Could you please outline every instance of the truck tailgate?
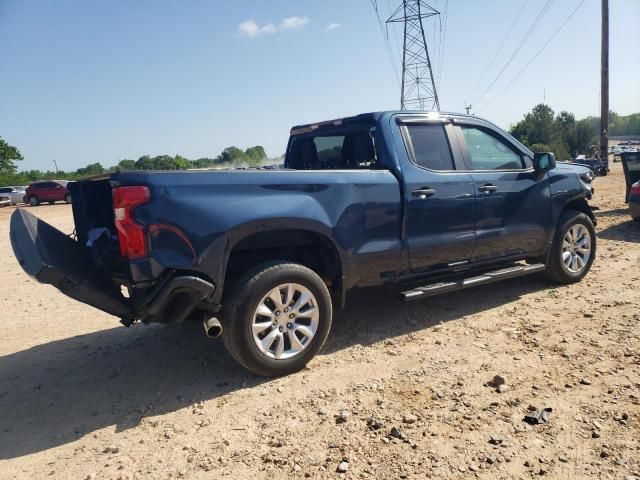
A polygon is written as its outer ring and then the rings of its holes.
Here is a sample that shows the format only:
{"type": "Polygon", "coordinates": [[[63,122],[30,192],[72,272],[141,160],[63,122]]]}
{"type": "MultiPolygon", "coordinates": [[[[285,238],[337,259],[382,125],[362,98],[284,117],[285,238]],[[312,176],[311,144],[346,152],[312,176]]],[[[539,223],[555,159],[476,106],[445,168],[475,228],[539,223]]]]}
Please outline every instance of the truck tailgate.
{"type": "Polygon", "coordinates": [[[11,215],[10,230],[10,239],[14,253],[24,271],[40,282],[52,285],[68,296],[115,316],[127,319],[135,315],[108,272],[94,261],[89,250],[79,243],[45,222],[23,209],[18,209],[11,215]]]}

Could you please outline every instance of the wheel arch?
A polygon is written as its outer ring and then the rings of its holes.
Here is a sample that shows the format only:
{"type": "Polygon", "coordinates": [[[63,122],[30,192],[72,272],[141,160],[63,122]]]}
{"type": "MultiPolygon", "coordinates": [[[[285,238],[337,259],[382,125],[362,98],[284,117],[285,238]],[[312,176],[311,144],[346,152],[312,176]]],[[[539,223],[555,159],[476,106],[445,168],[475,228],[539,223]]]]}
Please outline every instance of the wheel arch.
{"type": "Polygon", "coordinates": [[[578,211],[587,215],[591,220],[595,226],[597,222],[593,211],[586,198],[580,197],[581,198],[576,198],[566,203],[561,210],[556,220],[556,224],[559,219],[561,214],[566,211],[572,210],[573,211],[578,211]]]}
{"type": "Polygon", "coordinates": [[[259,263],[278,260],[301,264],[318,274],[325,282],[333,297],[342,305],[346,294],[344,278],[344,253],[327,232],[323,232],[318,228],[309,228],[309,226],[288,226],[276,223],[272,228],[263,228],[258,231],[230,232],[223,274],[218,283],[215,300],[221,303],[237,279],[250,268],[259,263]]]}

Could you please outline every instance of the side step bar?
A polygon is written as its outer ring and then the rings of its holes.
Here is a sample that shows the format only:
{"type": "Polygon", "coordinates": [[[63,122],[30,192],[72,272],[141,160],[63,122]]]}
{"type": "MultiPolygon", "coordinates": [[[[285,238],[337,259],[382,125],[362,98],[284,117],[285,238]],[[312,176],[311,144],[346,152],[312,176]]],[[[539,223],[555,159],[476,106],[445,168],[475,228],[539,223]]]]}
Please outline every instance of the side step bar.
{"type": "Polygon", "coordinates": [[[477,276],[459,279],[450,281],[446,281],[430,284],[400,293],[401,298],[406,301],[420,299],[430,297],[436,295],[469,288],[475,286],[487,284],[506,279],[522,276],[544,271],[546,267],[544,264],[532,264],[530,265],[518,265],[493,271],[487,272],[477,276]]]}

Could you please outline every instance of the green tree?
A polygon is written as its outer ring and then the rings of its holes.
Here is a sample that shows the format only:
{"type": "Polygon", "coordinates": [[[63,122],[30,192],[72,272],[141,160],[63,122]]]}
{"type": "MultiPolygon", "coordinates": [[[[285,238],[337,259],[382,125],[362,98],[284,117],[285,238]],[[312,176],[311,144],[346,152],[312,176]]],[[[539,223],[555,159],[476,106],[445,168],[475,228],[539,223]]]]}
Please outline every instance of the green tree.
{"type": "Polygon", "coordinates": [[[135,163],[135,169],[140,170],[153,170],[155,167],[153,159],[148,155],[142,155],[135,163]]]}
{"type": "Polygon", "coordinates": [[[245,149],[244,155],[248,164],[252,166],[257,166],[264,161],[267,157],[263,147],[261,146],[255,146],[245,149]]]}
{"type": "Polygon", "coordinates": [[[576,126],[575,115],[566,111],[562,111],[555,117],[555,123],[557,130],[556,134],[559,134],[560,138],[564,140],[564,143],[569,153],[575,157],[580,152],[577,145],[576,126]]]}
{"type": "Polygon", "coordinates": [[[599,155],[599,142],[597,134],[592,125],[589,119],[583,119],[576,122],[575,134],[576,136],[576,150],[579,154],[583,154],[590,156],[599,155]]]}
{"type": "Polygon", "coordinates": [[[239,163],[243,162],[246,158],[245,157],[245,153],[240,149],[234,146],[231,146],[224,149],[220,156],[222,162],[227,163],[239,163]]]}
{"type": "Polygon", "coordinates": [[[566,160],[570,158],[567,142],[563,135],[562,128],[571,128],[572,115],[567,112],[562,112],[558,117],[554,117],[554,112],[548,105],[542,104],[538,104],[530,112],[525,115],[523,119],[511,128],[511,134],[526,145],[536,147],[535,151],[544,151],[539,149],[546,146],[547,151],[553,151],[559,160],[566,160]]]}
{"type": "Polygon", "coordinates": [[[102,174],[106,172],[105,168],[99,163],[94,163],[86,166],[87,167],[80,168],[76,170],[75,175],[81,177],[98,175],[102,174]]]}
{"type": "Polygon", "coordinates": [[[192,167],[192,162],[190,161],[186,158],[176,154],[174,158],[174,161],[177,169],[184,170],[192,167]]]}
{"type": "Polygon", "coordinates": [[[23,160],[23,156],[17,148],[9,144],[0,136],[0,174],[4,175],[11,174],[15,173],[17,168],[13,161],[23,160]]]}
{"type": "Polygon", "coordinates": [[[123,170],[132,170],[136,169],[136,161],[129,159],[124,159],[119,161],[117,165],[118,169],[123,170]]]}

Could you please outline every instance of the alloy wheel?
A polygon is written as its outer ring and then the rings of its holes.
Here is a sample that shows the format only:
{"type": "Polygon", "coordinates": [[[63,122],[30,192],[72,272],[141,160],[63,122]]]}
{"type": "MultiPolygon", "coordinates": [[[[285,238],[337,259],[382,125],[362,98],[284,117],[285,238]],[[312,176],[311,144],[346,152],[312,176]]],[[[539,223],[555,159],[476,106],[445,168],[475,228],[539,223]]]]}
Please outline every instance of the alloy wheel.
{"type": "Polygon", "coordinates": [[[592,242],[591,235],[587,228],[581,224],[574,224],[566,232],[563,240],[562,249],[562,260],[565,268],[570,272],[576,274],[581,272],[587,265],[591,256],[592,248],[592,242]]]}
{"type": "Polygon", "coordinates": [[[254,312],[252,325],[253,339],[258,350],[266,356],[278,360],[290,359],[298,355],[310,345],[318,329],[320,315],[318,303],[312,292],[302,285],[295,283],[286,283],[277,286],[268,292],[258,304],[254,312]]]}

